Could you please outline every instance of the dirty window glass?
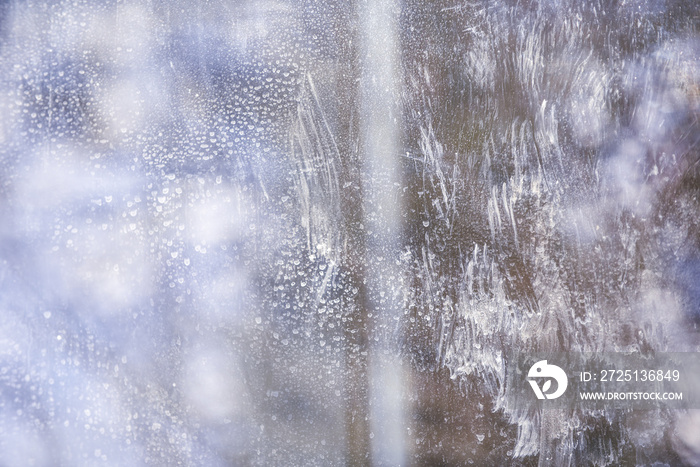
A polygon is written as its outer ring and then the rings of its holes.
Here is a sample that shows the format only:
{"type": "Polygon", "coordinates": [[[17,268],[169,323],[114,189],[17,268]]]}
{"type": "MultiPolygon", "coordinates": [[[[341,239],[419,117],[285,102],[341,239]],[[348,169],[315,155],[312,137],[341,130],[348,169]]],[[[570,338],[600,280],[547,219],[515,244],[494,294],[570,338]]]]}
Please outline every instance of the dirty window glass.
{"type": "Polygon", "coordinates": [[[579,384],[620,376],[641,384],[642,371],[663,370],[658,383],[699,382],[683,367],[619,366],[605,370],[563,365],[552,356],[613,353],[651,358],[666,352],[698,352],[700,313],[700,47],[698,3],[690,0],[606,1],[417,0],[13,1],[0,4],[0,462],[4,466],[107,465],[698,465],[700,458],[700,406],[601,404],[550,405],[562,392],[573,398],[579,384]],[[548,355],[522,372],[513,367],[527,354],[548,355]]]}

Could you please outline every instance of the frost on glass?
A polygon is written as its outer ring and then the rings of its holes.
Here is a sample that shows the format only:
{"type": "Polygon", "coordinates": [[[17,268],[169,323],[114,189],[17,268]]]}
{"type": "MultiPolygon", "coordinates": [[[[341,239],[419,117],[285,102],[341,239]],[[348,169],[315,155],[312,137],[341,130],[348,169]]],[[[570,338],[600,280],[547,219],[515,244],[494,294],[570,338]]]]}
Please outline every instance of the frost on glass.
{"type": "Polygon", "coordinates": [[[541,411],[533,404],[513,402],[508,363],[527,352],[622,352],[698,351],[697,325],[700,320],[700,86],[699,6],[693,1],[356,1],[306,0],[201,2],[117,1],[4,2],[0,6],[0,346],[0,465],[651,465],[693,465],[700,462],[700,422],[695,411],[541,411]]]}

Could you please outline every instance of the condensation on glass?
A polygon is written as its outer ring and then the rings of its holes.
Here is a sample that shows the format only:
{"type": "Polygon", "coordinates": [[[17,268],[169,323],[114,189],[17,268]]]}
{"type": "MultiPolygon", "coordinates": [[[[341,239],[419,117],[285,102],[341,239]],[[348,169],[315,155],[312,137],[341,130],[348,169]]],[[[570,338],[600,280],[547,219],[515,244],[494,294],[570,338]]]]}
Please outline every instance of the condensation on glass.
{"type": "Polygon", "coordinates": [[[545,411],[507,396],[516,389],[506,368],[525,352],[697,352],[700,299],[700,47],[698,2],[688,0],[606,1],[417,0],[11,1],[0,4],[0,363],[0,464],[8,466],[107,465],[690,465],[700,463],[700,419],[694,411],[545,411]]]}

